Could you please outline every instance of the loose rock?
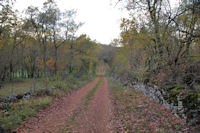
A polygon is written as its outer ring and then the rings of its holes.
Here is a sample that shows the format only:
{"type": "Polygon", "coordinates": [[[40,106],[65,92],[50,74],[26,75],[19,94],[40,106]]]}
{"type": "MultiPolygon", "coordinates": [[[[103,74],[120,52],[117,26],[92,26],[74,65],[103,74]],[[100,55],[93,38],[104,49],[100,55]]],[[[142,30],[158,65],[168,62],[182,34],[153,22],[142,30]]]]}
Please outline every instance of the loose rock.
{"type": "Polygon", "coordinates": [[[12,101],[16,100],[17,99],[15,94],[11,94],[9,97],[9,100],[12,101]]]}

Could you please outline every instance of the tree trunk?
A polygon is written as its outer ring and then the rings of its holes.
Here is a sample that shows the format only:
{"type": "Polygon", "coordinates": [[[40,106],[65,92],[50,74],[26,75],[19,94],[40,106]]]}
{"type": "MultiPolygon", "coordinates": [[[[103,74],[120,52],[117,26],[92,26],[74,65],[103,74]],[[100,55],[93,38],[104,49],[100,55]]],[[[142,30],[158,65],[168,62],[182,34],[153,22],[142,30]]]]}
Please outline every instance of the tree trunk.
{"type": "Polygon", "coordinates": [[[54,56],[54,61],[55,59],[54,66],[54,73],[56,76],[57,72],[57,53],[58,47],[56,43],[56,33],[54,29],[54,36],[53,34],[54,40],[54,49],[55,47],[54,56]]]}
{"type": "Polygon", "coordinates": [[[57,72],[57,51],[58,49],[55,45],[55,54],[54,52],[55,56],[55,58],[54,61],[55,59],[54,66],[54,73],[56,76],[57,72]]]}
{"type": "Polygon", "coordinates": [[[44,72],[44,77],[48,76],[47,75],[47,71],[46,60],[47,62],[46,55],[47,48],[46,43],[46,34],[45,37],[43,39],[43,58],[44,72]]]}
{"type": "Polygon", "coordinates": [[[73,71],[72,61],[73,59],[73,39],[72,42],[70,44],[70,53],[69,66],[69,73],[72,73],[73,71]]]}

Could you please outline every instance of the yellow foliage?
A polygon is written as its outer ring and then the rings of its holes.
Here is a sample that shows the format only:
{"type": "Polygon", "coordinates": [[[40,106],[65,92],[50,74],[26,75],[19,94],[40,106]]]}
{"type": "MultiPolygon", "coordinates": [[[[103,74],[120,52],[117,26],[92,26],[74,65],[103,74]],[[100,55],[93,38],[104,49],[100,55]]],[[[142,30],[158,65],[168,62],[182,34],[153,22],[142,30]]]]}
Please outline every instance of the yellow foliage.
{"type": "Polygon", "coordinates": [[[38,68],[42,70],[44,70],[44,65],[43,67],[44,61],[41,59],[39,59],[37,60],[38,64],[38,68]]]}
{"type": "Polygon", "coordinates": [[[49,61],[48,59],[46,63],[48,68],[52,71],[53,71],[55,70],[54,65],[55,61],[54,61],[53,57],[50,57],[49,61]]]}
{"type": "Polygon", "coordinates": [[[3,44],[0,44],[0,48],[4,46],[3,44]]]}

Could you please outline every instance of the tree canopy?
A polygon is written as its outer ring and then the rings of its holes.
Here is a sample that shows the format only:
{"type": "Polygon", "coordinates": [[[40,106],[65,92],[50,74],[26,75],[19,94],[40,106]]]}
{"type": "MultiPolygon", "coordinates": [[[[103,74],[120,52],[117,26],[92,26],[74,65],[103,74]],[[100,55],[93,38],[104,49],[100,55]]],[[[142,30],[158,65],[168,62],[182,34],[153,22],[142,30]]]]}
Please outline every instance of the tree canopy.
{"type": "Polygon", "coordinates": [[[75,21],[76,14],[76,10],[69,10],[61,11],[54,0],[48,0],[43,3],[43,7],[41,8],[31,6],[26,9],[25,13],[25,17],[21,18],[17,15],[16,11],[12,9],[14,1],[3,1],[1,4],[1,11],[0,18],[1,22],[0,29],[0,65],[0,80],[3,81],[7,80],[11,80],[16,77],[17,74],[20,77],[24,77],[35,78],[45,76],[45,77],[57,74],[59,72],[74,73],[81,74],[84,72],[92,72],[97,63],[96,52],[99,46],[96,42],[91,40],[87,35],[76,36],[76,32],[83,23],[75,21]]]}

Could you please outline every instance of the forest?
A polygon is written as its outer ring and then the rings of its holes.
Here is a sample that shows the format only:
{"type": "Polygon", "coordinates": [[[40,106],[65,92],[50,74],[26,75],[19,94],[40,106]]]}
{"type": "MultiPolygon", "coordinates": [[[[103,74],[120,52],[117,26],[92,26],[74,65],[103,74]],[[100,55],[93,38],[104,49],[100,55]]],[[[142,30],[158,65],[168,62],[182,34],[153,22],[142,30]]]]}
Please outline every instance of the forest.
{"type": "Polygon", "coordinates": [[[77,76],[81,76],[83,73],[92,72],[93,68],[96,64],[95,54],[98,47],[98,44],[90,39],[87,35],[80,35],[78,38],[74,35],[82,24],[81,22],[75,22],[76,12],[75,10],[66,10],[65,12],[61,12],[54,1],[48,1],[44,3],[42,9],[35,7],[31,6],[26,9],[26,13],[24,18],[19,18],[16,12],[12,10],[12,6],[11,2],[7,1],[3,1],[3,4],[1,6],[1,24],[0,31],[1,29],[0,55],[1,53],[0,60],[1,65],[0,68],[1,81],[10,80],[21,77],[31,78],[46,77],[55,75],[64,71],[66,71],[70,74],[76,72],[77,76]]]}
{"type": "MultiPolygon", "coordinates": [[[[124,84],[129,86],[133,86],[139,83],[141,83],[151,87],[156,87],[156,91],[159,91],[158,97],[163,96],[163,100],[157,100],[161,103],[165,101],[173,106],[180,107],[181,109],[177,108],[173,111],[183,118],[187,118],[187,120],[190,124],[194,125],[200,122],[200,77],[200,1],[196,0],[189,1],[181,0],[175,8],[168,0],[165,1],[161,0],[128,0],[126,1],[120,0],[119,3],[121,2],[129,13],[129,18],[123,18],[120,26],[121,32],[120,37],[113,40],[110,47],[106,48],[102,53],[102,58],[110,65],[110,75],[124,84]],[[187,115],[182,117],[183,112],[187,115]]],[[[174,110],[170,107],[171,110],[174,110]]]]}
{"type": "Polygon", "coordinates": [[[7,130],[13,128],[31,113],[36,110],[23,110],[24,112],[19,112],[21,108],[29,107],[31,102],[24,106],[20,107],[16,106],[17,111],[12,111],[19,115],[13,117],[10,112],[10,118],[4,117],[5,113],[12,110],[12,100],[25,98],[26,99],[33,95],[46,95],[39,100],[35,99],[38,104],[43,101],[45,106],[51,102],[51,97],[44,97],[48,94],[58,97],[65,94],[65,92],[69,92],[72,88],[76,89],[81,86],[94,77],[98,61],[96,54],[99,50],[100,46],[96,41],[92,41],[85,33],[77,37],[75,32],[84,24],[81,22],[76,22],[75,19],[77,11],[73,9],[62,11],[58,8],[56,2],[51,0],[44,2],[42,8],[30,6],[25,10],[24,16],[20,16],[18,11],[13,10],[13,7],[16,1],[2,0],[0,2],[0,77],[0,110],[3,109],[3,116],[0,112],[0,129],[2,128],[7,130]]]}
{"type": "Polygon", "coordinates": [[[25,9],[23,14],[13,9],[16,0],[0,0],[0,132],[20,132],[24,131],[35,132],[66,132],[70,131],[85,132],[135,132],[139,131],[160,132],[194,132],[200,129],[200,35],[200,0],[179,0],[175,7],[169,0],[117,0],[115,4],[120,6],[128,12],[129,16],[121,19],[120,30],[120,36],[116,38],[108,45],[104,45],[92,39],[86,34],[77,35],[77,32],[85,23],[76,21],[77,10],[73,9],[62,11],[54,0],[47,0],[43,3],[42,8],[31,6],[25,9]],[[36,121],[32,116],[39,118],[37,127],[31,121],[36,121]],[[61,128],[59,124],[60,121],[65,126],[61,128]],[[106,126],[111,124],[111,130],[106,126]],[[168,113],[171,117],[165,118],[168,113]],[[65,114],[72,114],[70,117],[65,114]],[[142,125],[140,122],[145,119],[142,125]],[[151,121],[156,123],[151,125],[151,121]],[[131,113],[134,113],[135,119],[131,113]],[[79,125],[84,125],[83,128],[79,125]]]}

